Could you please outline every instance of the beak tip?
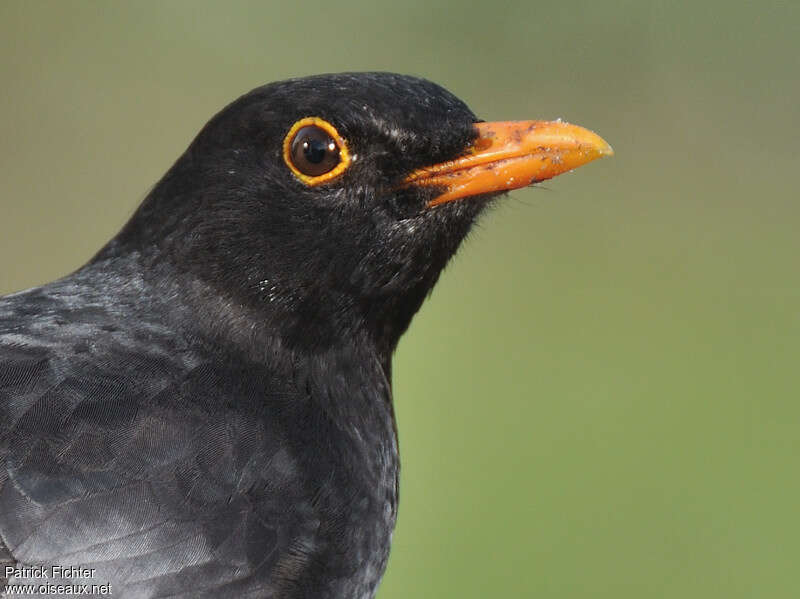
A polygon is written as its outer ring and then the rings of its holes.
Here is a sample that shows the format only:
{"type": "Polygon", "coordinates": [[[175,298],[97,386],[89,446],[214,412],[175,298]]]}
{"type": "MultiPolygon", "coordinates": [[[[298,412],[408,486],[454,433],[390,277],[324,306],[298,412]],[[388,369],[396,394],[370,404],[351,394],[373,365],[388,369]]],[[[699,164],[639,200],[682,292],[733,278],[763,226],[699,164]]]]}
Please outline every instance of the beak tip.
{"type": "Polygon", "coordinates": [[[615,152],[608,142],[597,134],[588,130],[584,130],[586,134],[587,140],[594,153],[596,154],[597,158],[608,157],[613,156],[615,152]]]}
{"type": "Polygon", "coordinates": [[[614,156],[615,153],[612,147],[608,143],[604,141],[604,145],[599,148],[599,152],[601,156],[605,157],[609,157],[614,156]]]}

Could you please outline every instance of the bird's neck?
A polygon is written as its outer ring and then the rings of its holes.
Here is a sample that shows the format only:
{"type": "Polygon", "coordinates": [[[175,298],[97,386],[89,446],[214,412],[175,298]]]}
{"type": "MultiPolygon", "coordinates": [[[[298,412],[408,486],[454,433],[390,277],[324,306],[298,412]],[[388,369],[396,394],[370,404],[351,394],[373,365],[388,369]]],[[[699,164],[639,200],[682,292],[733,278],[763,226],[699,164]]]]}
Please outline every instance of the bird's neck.
{"type": "Polygon", "coordinates": [[[379,364],[386,379],[391,381],[391,358],[400,336],[405,330],[425,296],[424,291],[413,305],[395,302],[392,297],[382,302],[346,300],[331,289],[328,294],[309,298],[305,301],[288,301],[278,285],[269,283],[267,276],[253,286],[227,288],[210,282],[192,270],[183,269],[166,258],[164,253],[141,248],[132,249],[113,239],[84,269],[121,273],[138,281],[137,285],[147,287],[146,296],[160,303],[159,311],[172,326],[195,338],[204,340],[211,346],[227,347],[255,362],[272,362],[279,359],[299,360],[339,352],[345,347],[357,348],[364,357],[379,364]],[[391,321],[391,326],[384,325],[383,321],[391,321]]]}

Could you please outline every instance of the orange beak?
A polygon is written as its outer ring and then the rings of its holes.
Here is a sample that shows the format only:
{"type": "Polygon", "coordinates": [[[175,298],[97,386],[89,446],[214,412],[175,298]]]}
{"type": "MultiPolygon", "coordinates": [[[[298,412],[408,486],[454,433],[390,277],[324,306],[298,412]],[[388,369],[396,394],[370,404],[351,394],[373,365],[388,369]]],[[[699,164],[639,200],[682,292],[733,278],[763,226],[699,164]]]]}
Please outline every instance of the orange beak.
{"type": "Polygon", "coordinates": [[[475,124],[477,136],[466,155],[455,160],[418,169],[405,178],[404,184],[442,187],[444,191],[430,202],[429,207],[475,195],[521,188],[559,175],[601,157],[613,155],[611,146],[595,133],[581,127],[558,121],[509,121],[505,122],[484,122],[475,124]]]}

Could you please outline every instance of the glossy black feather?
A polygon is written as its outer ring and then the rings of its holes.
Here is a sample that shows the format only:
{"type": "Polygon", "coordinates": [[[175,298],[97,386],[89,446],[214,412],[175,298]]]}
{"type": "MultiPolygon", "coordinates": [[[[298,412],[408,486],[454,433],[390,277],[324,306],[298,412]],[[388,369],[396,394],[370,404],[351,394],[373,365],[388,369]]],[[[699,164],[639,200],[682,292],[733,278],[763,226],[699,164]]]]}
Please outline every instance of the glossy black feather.
{"type": "MultiPolygon", "coordinates": [[[[0,299],[0,560],[17,565],[78,565],[96,570],[89,584],[111,583],[115,597],[372,597],[385,567],[396,514],[398,459],[389,377],[390,359],[397,341],[486,201],[425,209],[430,190],[396,192],[397,182],[414,168],[460,155],[471,139],[472,113],[453,96],[428,81],[388,74],[345,74],[287,81],[254,90],[215,116],[145,201],[123,231],[87,266],[60,281],[0,299]],[[340,179],[320,188],[307,188],[289,173],[280,156],[281,138],[295,120],[312,114],[334,122],[359,158],[340,179]]],[[[11,576],[10,584],[25,583],[25,576],[11,576]]]]}

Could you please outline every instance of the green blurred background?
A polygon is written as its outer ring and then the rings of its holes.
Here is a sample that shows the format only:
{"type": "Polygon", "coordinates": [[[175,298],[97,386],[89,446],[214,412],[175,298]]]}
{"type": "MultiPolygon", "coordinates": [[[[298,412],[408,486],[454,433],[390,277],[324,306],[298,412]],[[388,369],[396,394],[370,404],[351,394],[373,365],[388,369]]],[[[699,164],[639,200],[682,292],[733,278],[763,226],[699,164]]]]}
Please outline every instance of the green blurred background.
{"type": "Polygon", "coordinates": [[[266,81],[319,72],[380,69],[425,76],[450,88],[486,120],[561,118],[598,130],[615,148],[616,155],[534,188],[514,192],[486,217],[446,272],[396,353],[394,382],[403,460],[400,515],[390,565],[378,597],[716,598],[800,596],[800,442],[800,306],[798,174],[800,165],[800,3],[726,2],[388,2],[216,3],[22,2],[0,0],[0,293],[44,283],[81,265],[114,233],[210,116],[234,97],[266,81]]]}

